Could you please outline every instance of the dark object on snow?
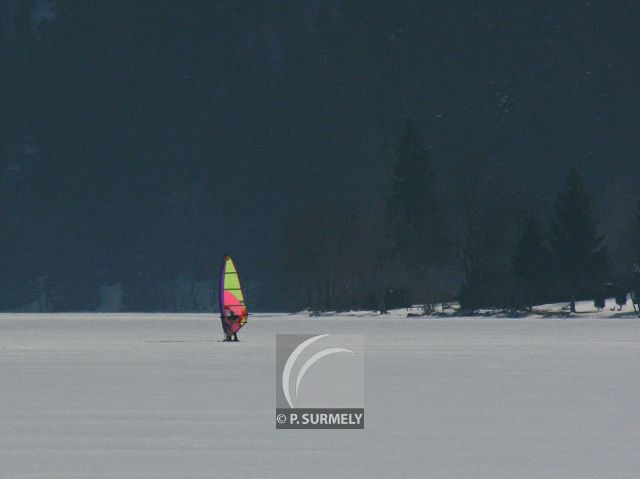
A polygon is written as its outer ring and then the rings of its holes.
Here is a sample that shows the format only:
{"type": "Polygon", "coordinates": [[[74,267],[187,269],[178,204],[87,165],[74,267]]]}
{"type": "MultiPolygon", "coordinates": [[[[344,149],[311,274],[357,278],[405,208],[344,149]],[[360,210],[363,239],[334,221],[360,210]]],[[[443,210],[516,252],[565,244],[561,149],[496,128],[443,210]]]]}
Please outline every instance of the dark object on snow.
{"type": "Polygon", "coordinates": [[[618,310],[621,311],[623,306],[627,304],[627,291],[623,292],[616,293],[615,300],[617,307],[618,305],[618,310]]]}
{"type": "Polygon", "coordinates": [[[632,304],[635,312],[636,312],[639,317],[640,317],[640,290],[636,290],[634,289],[631,293],[632,304]]]}
{"type": "Polygon", "coordinates": [[[594,300],[594,305],[599,311],[605,307],[605,300],[604,295],[599,294],[594,300]]]}
{"type": "Polygon", "coordinates": [[[615,305],[609,310],[613,311],[616,310],[621,311],[623,306],[627,304],[627,297],[630,286],[629,278],[621,275],[616,278],[613,283],[610,291],[615,299],[615,305]]]}

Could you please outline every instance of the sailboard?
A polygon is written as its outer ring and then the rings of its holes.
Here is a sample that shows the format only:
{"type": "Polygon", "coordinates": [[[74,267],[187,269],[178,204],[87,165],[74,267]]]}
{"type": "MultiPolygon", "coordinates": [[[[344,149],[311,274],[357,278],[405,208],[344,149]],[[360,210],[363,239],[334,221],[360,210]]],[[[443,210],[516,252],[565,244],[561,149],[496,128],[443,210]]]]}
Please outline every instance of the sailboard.
{"type": "Polygon", "coordinates": [[[247,323],[248,314],[244,297],[239,278],[234,262],[230,256],[225,255],[221,271],[221,276],[219,290],[219,303],[221,319],[224,332],[227,338],[236,333],[247,323]]]}

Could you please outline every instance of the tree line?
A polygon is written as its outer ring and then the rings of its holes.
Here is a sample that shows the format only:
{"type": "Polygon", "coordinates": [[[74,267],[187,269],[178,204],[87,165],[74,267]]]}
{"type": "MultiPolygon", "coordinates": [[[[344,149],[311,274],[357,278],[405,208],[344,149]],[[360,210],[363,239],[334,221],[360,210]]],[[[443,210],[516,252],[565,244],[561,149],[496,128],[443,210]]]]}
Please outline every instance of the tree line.
{"type": "Polygon", "coordinates": [[[295,308],[317,311],[365,308],[381,310],[420,304],[426,312],[434,310],[435,305],[458,301],[464,311],[484,308],[529,309],[536,304],[567,301],[574,313],[576,300],[603,298],[613,292],[637,290],[640,283],[640,201],[631,236],[627,236],[629,256],[615,268],[610,257],[606,236],[599,222],[594,203],[576,166],[568,173],[548,215],[544,202],[529,198],[514,182],[501,177],[499,166],[481,157],[469,157],[457,163],[454,175],[444,177],[437,172],[423,136],[414,121],[408,119],[395,146],[392,174],[383,200],[367,209],[357,209],[331,202],[321,203],[291,218],[283,248],[290,290],[296,295],[295,308]]]}
{"type": "MultiPolygon", "coordinates": [[[[394,170],[382,179],[378,146],[405,107],[406,93],[402,88],[384,90],[396,78],[410,78],[416,91],[431,77],[437,85],[458,82],[458,89],[475,92],[464,101],[481,97],[483,82],[464,81],[462,69],[415,75],[414,65],[422,62],[429,42],[392,39],[371,49],[370,38],[386,38],[383,18],[420,18],[411,12],[411,5],[379,11],[358,3],[343,2],[343,16],[332,16],[326,8],[306,14],[293,2],[275,10],[232,1],[192,3],[97,0],[93,2],[16,0],[0,6],[0,310],[77,311],[96,309],[103,300],[100,289],[119,289],[122,309],[134,311],[209,311],[214,307],[218,265],[223,252],[237,253],[251,307],[324,310],[389,307],[460,300],[468,308],[497,305],[502,307],[593,293],[596,283],[622,283],[630,274],[626,269],[584,265],[606,261],[606,248],[592,261],[576,265],[560,259],[560,251],[574,247],[559,241],[566,221],[522,193],[497,164],[479,155],[458,160],[439,158],[456,164],[447,171],[433,163],[416,125],[408,124],[397,143],[394,170]],[[328,186],[362,180],[382,182],[367,204],[349,203],[350,191],[326,192],[328,186]],[[570,280],[555,269],[561,264],[578,279],[575,291],[560,291],[570,280]],[[55,5],[55,19],[34,20],[34,11],[55,5]],[[315,186],[324,198],[312,205],[305,188],[315,186]],[[332,182],[340,162],[356,158],[340,172],[341,182],[332,182]],[[362,118],[389,118],[375,128],[362,118]],[[553,268],[553,280],[536,283],[553,268]],[[552,228],[546,216],[556,217],[559,226],[552,228]],[[283,210],[294,208],[285,226],[283,210]],[[586,280],[587,270],[604,278],[586,280]],[[369,75],[385,64],[385,75],[369,75]],[[368,87],[376,95],[363,95],[362,83],[368,87]]],[[[427,15],[441,37],[453,27],[427,15]]],[[[424,23],[411,20],[414,35],[424,34],[424,23]]],[[[433,52],[436,63],[449,53],[433,52]]],[[[445,106],[460,112],[461,104],[445,106]]],[[[467,32],[466,23],[454,27],[467,32]]]]}
{"type": "MultiPolygon", "coordinates": [[[[166,12],[154,5],[135,5],[130,2],[55,2],[56,20],[33,21],[39,2],[32,0],[9,1],[0,12],[0,103],[2,107],[0,126],[0,310],[83,311],[96,309],[102,301],[100,290],[105,285],[120,288],[122,309],[140,311],[212,310],[215,271],[222,256],[216,225],[211,220],[216,214],[216,171],[211,156],[213,138],[208,102],[208,74],[187,78],[194,69],[187,54],[207,27],[206,19],[192,20],[188,38],[182,43],[172,38],[172,30],[157,28],[166,12]],[[170,62],[163,55],[168,48],[175,48],[178,61],[170,62]]],[[[175,18],[174,26],[182,29],[185,18],[175,18]]]]}

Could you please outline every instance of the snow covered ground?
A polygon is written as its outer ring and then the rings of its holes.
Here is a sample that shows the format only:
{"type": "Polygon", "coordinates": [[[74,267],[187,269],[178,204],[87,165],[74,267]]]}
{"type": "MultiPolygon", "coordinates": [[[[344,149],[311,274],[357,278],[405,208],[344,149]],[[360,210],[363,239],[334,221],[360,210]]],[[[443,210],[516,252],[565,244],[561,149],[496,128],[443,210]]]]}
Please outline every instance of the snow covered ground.
{"type": "Polygon", "coordinates": [[[219,321],[213,315],[75,314],[47,315],[0,315],[0,478],[316,478],[574,478],[640,478],[640,319],[630,317],[562,319],[497,319],[493,318],[403,319],[400,312],[386,317],[353,317],[311,318],[300,315],[253,315],[236,344],[221,343],[219,321]],[[359,332],[366,334],[366,430],[275,430],[275,333],[328,333],[359,332]]]}

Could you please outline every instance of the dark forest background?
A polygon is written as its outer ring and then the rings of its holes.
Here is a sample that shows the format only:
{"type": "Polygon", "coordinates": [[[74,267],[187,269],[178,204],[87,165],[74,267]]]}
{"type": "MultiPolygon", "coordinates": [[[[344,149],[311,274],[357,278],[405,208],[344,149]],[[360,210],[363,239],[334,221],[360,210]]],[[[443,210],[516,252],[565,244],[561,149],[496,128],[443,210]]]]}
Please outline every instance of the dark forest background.
{"type": "Polygon", "coordinates": [[[310,0],[275,2],[175,2],[2,0],[0,4],[0,310],[58,311],[120,309],[146,311],[204,311],[212,309],[219,265],[226,251],[236,258],[251,307],[258,310],[384,308],[460,300],[465,307],[524,307],[537,302],[599,297],[616,289],[632,289],[640,246],[637,202],[640,197],[638,10],[633,2],[566,1],[457,3],[409,0],[401,2],[310,0]]]}

